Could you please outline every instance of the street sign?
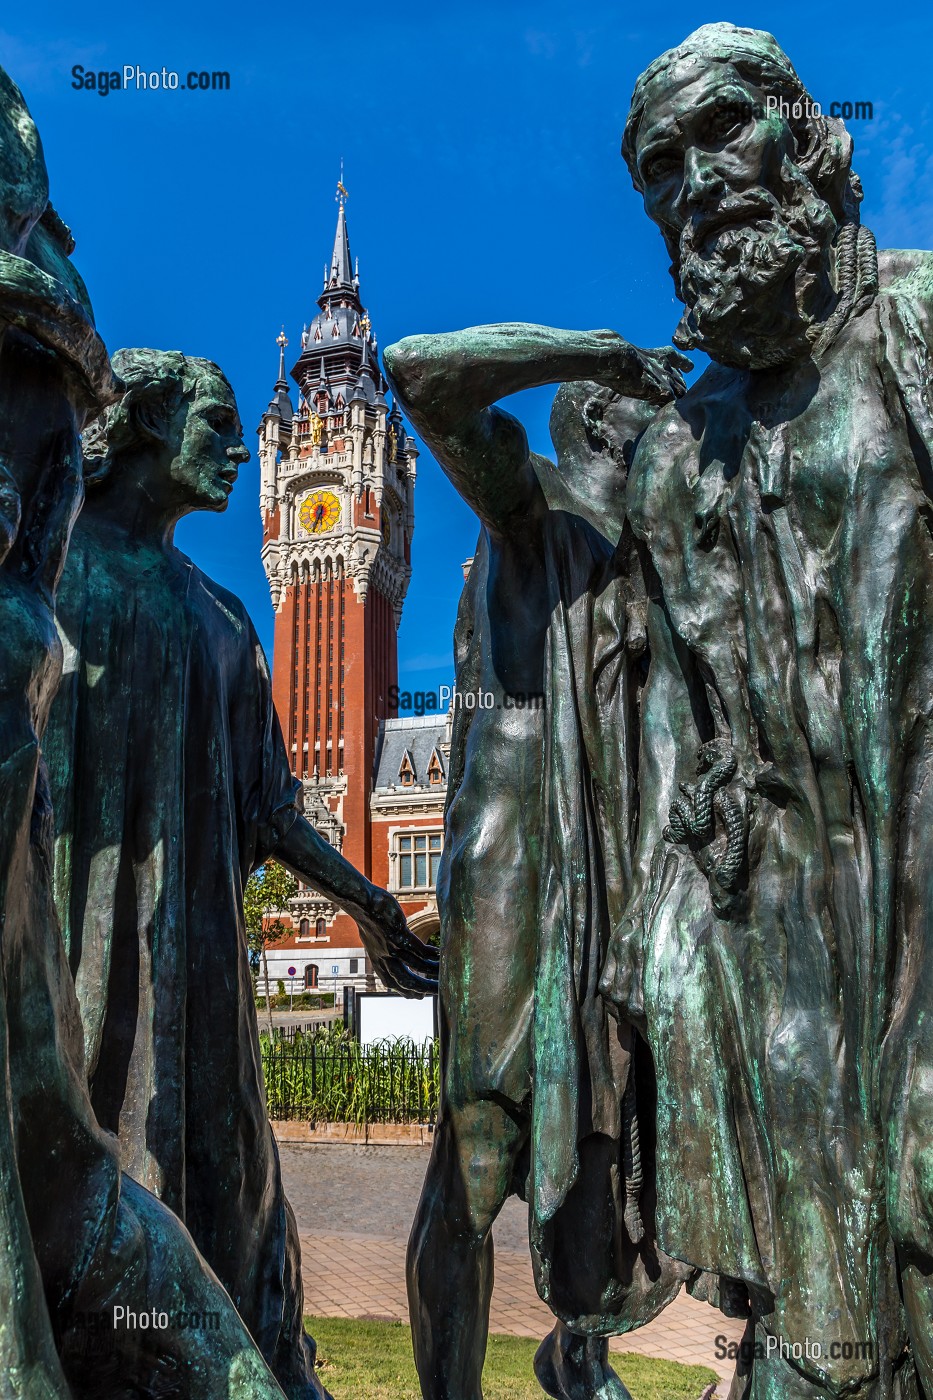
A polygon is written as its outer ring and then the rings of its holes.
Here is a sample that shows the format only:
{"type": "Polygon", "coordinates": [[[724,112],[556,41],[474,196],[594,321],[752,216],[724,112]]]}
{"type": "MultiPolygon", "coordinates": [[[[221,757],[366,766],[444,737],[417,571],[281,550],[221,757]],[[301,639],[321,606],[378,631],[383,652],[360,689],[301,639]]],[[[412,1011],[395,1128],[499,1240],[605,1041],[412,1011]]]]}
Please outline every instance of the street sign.
{"type": "Polygon", "coordinates": [[[332,964],[331,969],[331,975],[335,977],[339,975],[340,968],[339,964],[332,964]]]}
{"type": "Polygon", "coordinates": [[[294,966],[290,966],[287,970],[290,977],[294,977],[296,974],[296,969],[294,966]]]}

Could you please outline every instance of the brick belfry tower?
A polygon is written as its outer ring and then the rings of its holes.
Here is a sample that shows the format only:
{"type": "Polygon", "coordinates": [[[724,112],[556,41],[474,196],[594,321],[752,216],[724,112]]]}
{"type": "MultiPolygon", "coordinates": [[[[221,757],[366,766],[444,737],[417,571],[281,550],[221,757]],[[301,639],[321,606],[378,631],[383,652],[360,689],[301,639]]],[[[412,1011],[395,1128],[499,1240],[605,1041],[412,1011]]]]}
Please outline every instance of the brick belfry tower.
{"type": "MultiPolygon", "coordinates": [[[[286,336],[279,335],[279,376],[258,430],[263,530],[262,557],[275,610],[273,695],[294,772],[303,782],[307,818],[360,870],[372,877],[371,797],[379,723],[394,715],[388,696],[397,679],[397,632],[409,579],[417,450],[405,431],[398,408],[387,408],[385,381],[378,364],[376,339],[361,300],[358,270],[351,263],[343,183],[338,184],[336,237],[314,320],[302,332],[300,354],[290,373],[298,387],[298,409],[294,410],[285,373],[286,336]]],[[[291,904],[295,934],[283,947],[329,944],[319,950],[325,986],[331,958],[360,947],[356,925],[313,891],[303,890],[291,904]]]]}

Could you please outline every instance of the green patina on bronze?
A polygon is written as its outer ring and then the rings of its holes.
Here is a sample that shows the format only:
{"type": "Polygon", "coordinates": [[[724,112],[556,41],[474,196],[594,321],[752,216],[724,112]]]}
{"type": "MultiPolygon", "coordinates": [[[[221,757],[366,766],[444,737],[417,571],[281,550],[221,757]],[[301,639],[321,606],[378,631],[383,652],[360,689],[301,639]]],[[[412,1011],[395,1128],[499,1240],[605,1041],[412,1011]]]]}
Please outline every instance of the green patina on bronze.
{"type": "Polygon", "coordinates": [[[79,431],[89,417],[118,398],[119,387],[94,326],[86,293],[68,258],[72,241],[50,206],[42,146],[18,88],[0,69],[0,804],[0,955],[3,975],[0,1038],[0,1395],[25,1400],[126,1394],[211,1395],[270,1400],[282,1394],[225,1293],[170,1210],[121,1172],[114,1140],[98,1126],[88,1098],[79,1011],[52,900],[53,821],[40,744],[63,661],[53,616],[55,591],[82,487],[79,431]],[[111,1316],[116,1303],[138,1312],[206,1312],[217,1318],[211,1331],[131,1329],[110,1335],[114,1346],[102,1357],[87,1329],[88,1314],[111,1316]]]}
{"type": "Polygon", "coordinates": [[[548,1393],[570,1400],[628,1395],[609,1365],[605,1334],[624,1330],[662,1309],[689,1271],[658,1254],[653,1236],[651,1183],[637,1202],[621,1188],[654,1143],[649,1073],[640,1104],[630,1092],[633,1032],[612,1022],[597,989],[610,932],[629,894],[635,795],[630,751],[643,672],[643,589],[624,510],[624,484],[634,444],[659,403],[681,388],[675,352],[639,352],[610,331],[582,333],[508,324],[407,340],[386,351],[387,370],[412,420],[484,526],[458,615],[455,637],[457,689],[492,693],[492,707],[457,710],[452,741],[445,848],[438,888],[442,954],[443,1100],[429,1171],[409,1250],[409,1282],[416,1360],[425,1397],[478,1397],[493,1263],[489,1227],[509,1192],[521,1189],[532,1205],[532,1251],[539,1290],[561,1320],[539,1352],[535,1371],[548,1393]],[[551,416],[557,465],[531,453],[522,426],[492,404],[504,393],[568,379],[551,416]]]}
{"type": "Polygon", "coordinates": [[[637,85],[623,149],[648,211],[664,231],[685,313],[677,340],[707,350],[716,362],[677,404],[661,411],[639,443],[627,489],[628,512],[649,580],[649,678],[643,702],[638,855],[632,899],[617,932],[602,985],[624,1014],[640,1023],[652,1051],[658,1079],[658,1239],[665,1250],[703,1270],[694,1287],[707,1295],[725,1280],[750,1311],[749,1337],[780,1344],[751,1367],[748,1395],[911,1395],[933,1390],[929,1279],[933,1255],[927,1165],[933,1137],[926,1042],[930,721],[931,296],[933,263],[928,253],[878,253],[858,216],[861,194],[845,129],[830,119],[733,116],[746,100],[760,113],[769,92],[791,102],[807,96],[789,62],[770,35],[709,25],[651,67],[637,85]],[[701,825],[684,821],[716,763],[728,803],[701,825]],[[821,1342],[822,1356],[784,1354],[808,1338],[821,1342]]]}
{"type": "Polygon", "coordinates": [[[122,1166],[180,1215],[226,1288],[286,1394],[296,1400],[324,1393],[314,1372],[314,1344],[303,1334],[300,1259],[295,1222],[284,1198],[275,1143],[266,1110],[243,909],[243,887],[251,871],[272,856],[356,917],[374,963],[387,984],[412,995],[432,989],[437,957],[409,933],[397,902],[363,878],[304,818],[271,698],[271,678],[258,638],[240,600],[208,578],[172,544],[177,519],[194,510],[225,510],[240,466],[247,458],[233,391],[216,365],[176,353],[135,349],[113,356],[127,392],[85,435],[86,502],[73,534],[56,608],[64,652],[64,677],[54,704],[44,747],[56,813],[55,890],[82,1016],[92,1103],[101,1125],[119,1136],[122,1166]]]}
{"type": "Polygon", "coordinates": [[[510,1187],[528,1188],[538,1287],[563,1321],[539,1354],[539,1377],[554,1396],[610,1395],[599,1352],[583,1348],[583,1334],[640,1325],[662,1303],[629,1268],[648,1251],[697,1295],[748,1321],[749,1359],[740,1361],[731,1400],[843,1396],[905,1400],[933,1394],[933,1059],[930,912],[933,448],[931,254],[875,251],[843,124],[816,116],[787,57],[769,34],[711,24],[654,63],[637,83],[622,151],[667,246],[684,314],[675,343],[707,350],[714,364],[687,393],[633,424],[624,394],[638,393],[607,333],[579,334],[512,325],[406,340],[385,358],[414,423],[485,526],[458,623],[458,684],[505,692],[532,665],[547,703],[537,723],[480,711],[455,737],[441,901],[446,1103],[410,1256],[410,1294],[423,1393],[478,1397],[491,1219],[510,1187]],[[562,378],[594,381],[615,392],[603,415],[587,405],[592,385],[562,389],[552,418],[564,521],[554,519],[553,469],[530,455],[519,424],[491,405],[509,392],[562,378]],[[589,960],[617,1017],[624,1063],[605,1075],[599,1057],[613,1041],[589,997],[589,960]],[[617,1210],[602,1210],[589,1154],[611,1143],[617,1210]],[[618,1279],[592,1266],[591,1244],[618,1239],[618,1279]],[[600,457],[622,461],[611,507],[599,500],[600,457]],[[625,1133],[634,1083],[641,1142],[625,1133]],[[601,1277],[603,1306],[573,1309],[601,1277]],[[768,111],[767,96],[789,103],[790,116],[768,111]],[[561,1218],[576,1228],[561,1248],[561,1218]]]}

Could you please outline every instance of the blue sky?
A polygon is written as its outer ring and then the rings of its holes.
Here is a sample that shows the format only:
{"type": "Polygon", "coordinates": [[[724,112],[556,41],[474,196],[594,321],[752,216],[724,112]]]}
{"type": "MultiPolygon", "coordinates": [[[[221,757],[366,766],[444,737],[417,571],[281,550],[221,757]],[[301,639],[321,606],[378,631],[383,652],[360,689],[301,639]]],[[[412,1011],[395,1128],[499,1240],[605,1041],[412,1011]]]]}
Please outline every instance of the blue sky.
{"type": "MultiPolygon", "coordinates": [[[[634,79],[649,60],[703,22],[720,19],[772,30],[817,101],[871,100],[875,120],[850,124],[865,192],[864,217],[883,246],[933,246],[933,118],[928,71],[933,13],[864,4],[635,5],[476,0],[468,6],[420,3],[260,5],[172,2],[142,7],[102,0],[89,7],[48,0],[40,6],[9,6],[0,22],[0,60],[24,90],[43,137],[56,205],[79,239],[75,259],[87,282],[106,343],[174,348],[219,361],[234,385],[252,452],[225,515],[191,517],[177,540],[208,573],[243,596],[270,650],[273,617],[259,557],[258,469],[254,432],[276,376],[275,337],[283,321],[296,354],[301,323],[311,317],[333,237],[335,183],[343,156],[352,251],[359,258],[364,298],[382,346],[407,334],[512,318],[582,328],[610,326],[638,344],[666,343],[678,319],[660,238],[644,215],[617,151],[634,79]],[[107,71],[127,63],[146,68],[229,70],[230,92],[96,93],[72,89],[71,66],[107,71]]],[[[401,679],[409,687],[434,687],[451,679],[451,635],[461,583],[460,564],[475,546],[476,522],[426,452],[419,463],[412,579],[399,640],[401,679]]],[[[513,401],[537,450],[547,450],[550,390],[513,401]]]]}

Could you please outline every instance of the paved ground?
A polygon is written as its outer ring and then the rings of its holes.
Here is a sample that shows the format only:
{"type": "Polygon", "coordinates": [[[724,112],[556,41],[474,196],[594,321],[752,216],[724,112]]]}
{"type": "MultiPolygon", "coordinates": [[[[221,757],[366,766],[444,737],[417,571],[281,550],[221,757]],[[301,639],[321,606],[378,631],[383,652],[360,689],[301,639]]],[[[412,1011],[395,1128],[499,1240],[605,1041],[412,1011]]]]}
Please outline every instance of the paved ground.
{"type": "MultiPolygon", "coordinates": [[[[302,1246],[306,1309],[310,1314],[408,1320],[404,1273],[405,1247],[428,1158],[428,1150],[416,1147],[371,1147],[328,1145],[284,1145],[280,1148],[286,1190],[297,1217],[302,1246]]],[[[526,1207],[514,1198],[508,1202],[494,1228],[496,1257],[490,1330],[513,1335],[544,1337],[554,1320],[535,1292],[527,1243],[526,1207]]],[[[715,1339],[718,1333],[738,1341],[742,1327],[682,1293],[658,1320],[626,1337],[612,1340],[611,1349],[709,1366],[728,1381],[732,1366],[715,1358],[715,1339]]]]}

